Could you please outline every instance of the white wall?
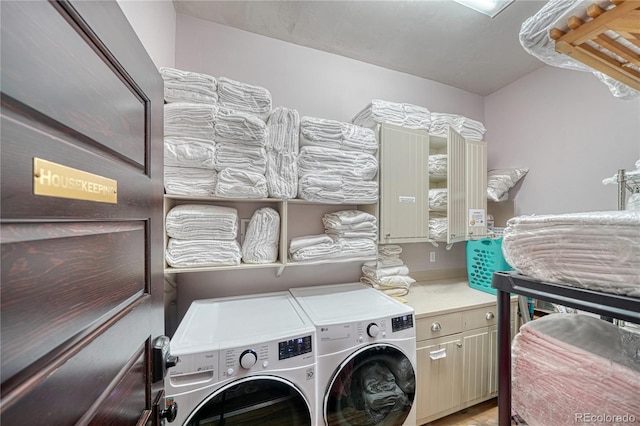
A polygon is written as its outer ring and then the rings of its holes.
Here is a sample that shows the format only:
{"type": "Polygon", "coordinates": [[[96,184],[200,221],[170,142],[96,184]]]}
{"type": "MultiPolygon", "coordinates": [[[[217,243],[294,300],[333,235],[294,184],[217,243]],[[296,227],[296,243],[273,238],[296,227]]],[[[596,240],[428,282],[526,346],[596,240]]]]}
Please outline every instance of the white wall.
{"type": "Polygon", "coordinates": [[[634,162],[640,158],[640,99],[626,101],[615,98],[604,84],[590,73],[568,70],[548,66],[538,70],[486,97],[484,111],[489,153],[488,168],[525,167],[530,169],[515,194],[516,214],[543,214],[617,209],[617,186],[603,185],[602,180],[615,174],[619,168],[634,168],[634,162]]]}
{"type": "MultiPolygon", "coordinates": [[[[297,109],[300,114],[348,122],[374,98],[425,106],[431,111],[455,113],[483,121],[483,97],[453,87],[324,52],[249,33],[203,20],[177,14],[176,68],[204,73],[218,77],[225,77],[266,88],[271,92],[274,106],[283,106],[297,109]]],[[[360,264],[329,264],[315,267],[289,267],[278,279],[274,269],[209,273],[179,274],[178,309],[179,315],[183,314],[192,299],[281,290],[293,287],[325,283],[356,282],[361,276],[360,264]]],[[[404,244],[403,260],[412,271],[465,268],[464,244],[457,244],[449,251],[443,247],[435,248],[428,244],[404,244]],[[429,251],[436,251],[436,262],[429,263],[429,251]]],[[[290,215],[289,221],[292,228],[309,227],[309,218],[304,215],[290,215]]],[[[315,214],[319,229],[310,229],[309,233],[322,232],[319,214],[315,214]]]]}
{"type": "Polygon", "coordinates": [[[164,67],[175,67],[175,62],[176,11],[171,0],[118,0],[118,3],[157,68],[164,67]]]}

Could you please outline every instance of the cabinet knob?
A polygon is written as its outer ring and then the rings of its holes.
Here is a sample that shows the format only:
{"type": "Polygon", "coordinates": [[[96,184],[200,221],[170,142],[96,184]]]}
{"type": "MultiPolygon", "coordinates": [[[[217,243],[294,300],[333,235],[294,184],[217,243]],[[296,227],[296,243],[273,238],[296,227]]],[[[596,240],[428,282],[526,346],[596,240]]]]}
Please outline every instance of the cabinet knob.
{"type": "Polygon", "coordinates": [[[431,325],[431,329],[433,332],[440,331],[442,327],[441,327],[440,323],[436,322],[435,322],[431,325]]]}
{"type": "Polygon", "coordinates": [[[487,312],[485,316],[486,320],[493,320],[495,317],[494,313],[492,312],[487,312]]]}
{"type": "Polygon", "coordinates": [[[456,346],[459,348],[462,348],[462,344],[463,343],[459,342],[457,344],[456,342],[456,346]]]}

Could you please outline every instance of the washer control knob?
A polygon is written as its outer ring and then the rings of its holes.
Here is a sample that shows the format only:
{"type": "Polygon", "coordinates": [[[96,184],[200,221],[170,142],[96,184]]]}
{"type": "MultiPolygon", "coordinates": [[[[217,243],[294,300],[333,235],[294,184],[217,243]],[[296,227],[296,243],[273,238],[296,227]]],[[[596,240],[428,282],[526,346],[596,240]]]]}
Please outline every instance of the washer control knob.
{"type": "Polygon", "coordinates": [[[257,356],[256,352],[250,349],[243,351],[241,355],[240,356],[239,360],[241,367],[245,369],[249,369],[255,365],[257,361],[257,356]]]}
{"type": "Polygon", "coordinates": [[[370,323],[367,327],[367,333],[369,336],[374,338],[377,337],[380,331],[379,326],[375,323],[370,323]]]}
{"type": "Polygon", "coordinates": [[[227,376],[232,376],[234,374],[234,370],[233,368],[229,368],[227,371],[227,376]]]}

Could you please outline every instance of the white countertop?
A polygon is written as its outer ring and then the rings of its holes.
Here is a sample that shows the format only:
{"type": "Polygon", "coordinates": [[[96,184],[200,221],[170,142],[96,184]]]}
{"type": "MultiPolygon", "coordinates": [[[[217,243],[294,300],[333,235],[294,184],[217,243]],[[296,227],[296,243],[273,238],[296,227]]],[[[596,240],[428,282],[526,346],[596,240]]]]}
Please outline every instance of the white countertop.
{"type": "MultiPolygon", "coordinates": [[[[409,293],[403,297],[414,310],[416,319],[442,314],[449,313],[480,307],[495,305],[497,302],[497,296],[481,291],[469,287],[467,279],[462,277],[418,282],[411,285],[409,293]]],[[[512,300],[517,300],[517,296],[513,296],[512,300]]]]}

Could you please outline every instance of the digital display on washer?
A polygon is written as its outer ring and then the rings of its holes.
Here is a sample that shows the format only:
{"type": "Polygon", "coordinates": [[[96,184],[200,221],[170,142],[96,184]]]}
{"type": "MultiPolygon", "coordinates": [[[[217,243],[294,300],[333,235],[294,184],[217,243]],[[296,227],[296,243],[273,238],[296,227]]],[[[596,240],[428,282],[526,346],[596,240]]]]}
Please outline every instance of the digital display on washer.
{"type": "Polygon", "coordinates": [[[307,353],[312,352],[312,347],[311,336],[302,337],[283,341],[278,343],[279,353],[279,360],[290,358],[307,353]]]}
{"type": "Polygon", "coordinates": [[[403,316],[392,318],[392,332],[394,332],[414,327],[413,326],[413,315],[403,315],[403,316]]]}

